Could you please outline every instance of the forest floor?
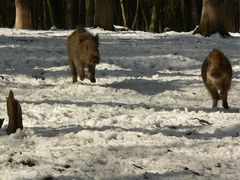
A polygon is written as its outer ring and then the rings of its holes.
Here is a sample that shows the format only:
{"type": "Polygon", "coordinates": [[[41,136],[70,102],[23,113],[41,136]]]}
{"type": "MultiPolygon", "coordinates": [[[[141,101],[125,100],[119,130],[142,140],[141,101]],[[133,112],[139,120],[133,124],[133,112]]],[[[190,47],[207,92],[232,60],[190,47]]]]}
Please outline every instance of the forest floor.
{"type": "Polygon", "coordinates": [[[86,80],[72,84],[68,64],[66,48],[66,39],[74,31],[34,31],[7,29],[0,29],[0,117],[5,119],[3,126],[0,130],[0,178],[4,180],[31,179],[43,179],[47,177],[62,180],[78,179],[87,180],[95,179],[138,180],[149,179],[153,180],[176,179],[240,179],[240,111],[240,34],[232,34],[233,37],[225,39],[216,35],[206,38],[197,35],[193,36],[191,32],[185,33],[169,32],[162,34],[154,34],[137,31],[114,32],[104,31],[100,29],[88,29],[94,34],[98,33],[100,38],[100,46],[101,62],[96,69],[96,77],[97,83],[93,84],[86,80]],[[200,73],[201,64],[207,55],[213,48],[220,48],[230,60],[234,71],[231,89],[229,93],[229,110],[224,110],[219,102],[219,107],[215,109],[211,108],[212,101],[207,91],[203,85],[200,73]],[[15,98],[19,100],[23,113],[23,131],[18,130],[15,134],[7,135],[6,130],[8,123],[6,104],[6,99],[10,90],[14,92],[15,98]]]}

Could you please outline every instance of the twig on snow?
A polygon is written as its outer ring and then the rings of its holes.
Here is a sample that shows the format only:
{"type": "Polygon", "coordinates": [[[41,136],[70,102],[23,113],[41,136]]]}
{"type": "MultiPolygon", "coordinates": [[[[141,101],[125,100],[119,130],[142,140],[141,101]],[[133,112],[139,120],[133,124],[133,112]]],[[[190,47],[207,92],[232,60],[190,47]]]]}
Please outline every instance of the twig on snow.
{"type": "Polygon", "coordinates": [[[133,166],[139,169],[144,169],[144,168],[135,164],[132,164],[133,166]]]}
{"type": "Polygon", "coordinates": [[[182,168],[186,171],[188,171],[195,175],[200,176],[204,176],[198,172],[195,171],[188,168],[189,167],[187,167],[182,168]]]}
{"type": "Polygon", "coordinates": [[[200,124],[205,125],[210,125],[214,124],[210,122],[202,119],[196,118],[192,118],[190,119],[195,119],[199,121],[200,124]]]}

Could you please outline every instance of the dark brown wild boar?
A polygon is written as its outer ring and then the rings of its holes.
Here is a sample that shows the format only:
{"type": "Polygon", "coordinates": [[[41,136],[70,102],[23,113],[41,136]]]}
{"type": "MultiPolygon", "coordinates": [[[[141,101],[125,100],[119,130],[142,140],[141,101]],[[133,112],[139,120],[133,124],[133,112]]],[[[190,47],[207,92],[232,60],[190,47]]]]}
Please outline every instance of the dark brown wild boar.
{"type": "Polygon", "coordinates": [[[229,91],[231,85],[232,75],[232,68],[230,63],[227,57],[218,49],[213,49],[208,55],[207,57],[202,64],[201,73],[204,84],[211,95],[212,97],[213,102],[212,107],[217,107],[218,100],[222,100],[222,105],[225,109],[229,108],[227,100],[228,91],[229,91]]]}
{"type": "Polygon", "coordinates": [[[84,29],[82,27],[78,26],[76,31],[75,31],[68,37],[67,42],[67,46],[69,63],[73,79],[73,83],[77,82],[77,73],[79,73],[80,79],[82,82],[85,78],[85,75],[84,68],[88,68],[88,79],[93,83],[97,82],[96,81],[95,76],[95,67],[99,62],[100,57],[98,47],[98,42],[99,40],[98,35],[94,36],[90,33],[84,29]]]}

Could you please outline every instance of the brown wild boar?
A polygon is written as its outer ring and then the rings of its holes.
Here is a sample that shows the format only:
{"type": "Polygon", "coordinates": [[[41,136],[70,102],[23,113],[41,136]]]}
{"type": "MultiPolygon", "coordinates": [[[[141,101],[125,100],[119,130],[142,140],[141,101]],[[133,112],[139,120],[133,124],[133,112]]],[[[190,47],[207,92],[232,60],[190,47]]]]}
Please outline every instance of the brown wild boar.
{"type": "Polygon", "coordinates": [[[212,107],[217,107],[218,100],[222,100],[222,105],[225,109],[229,109],[228,103],[227,100],[228,90],[230,89],[232,77],[232,68],[230,63],[226,56],[218,49],[213,49],[208,55],[206,59],[204,61],[202,65],[201,72],[202,78],[205,86],[211,95],[212,97],[213,102],[212,107]]]}
{"type": "Polygon", "coordinates": [[[79,26],[78,26],[76,31],[75,31],[68,37],[67,42],[67,47],[69,63],[73,79],[73,83],[77,82],[77,73],[79,73],[80,79],[82,82],[85,78],[85,75],[84,68],[88,68],[88,79],[93,83],[97,82],[96,81],[95,76],[95,67],[99,62],[100,57],[98,47],[99,42],[98,44],[99,39],[98,35],[94,36],[83,28],[79,26]]]}

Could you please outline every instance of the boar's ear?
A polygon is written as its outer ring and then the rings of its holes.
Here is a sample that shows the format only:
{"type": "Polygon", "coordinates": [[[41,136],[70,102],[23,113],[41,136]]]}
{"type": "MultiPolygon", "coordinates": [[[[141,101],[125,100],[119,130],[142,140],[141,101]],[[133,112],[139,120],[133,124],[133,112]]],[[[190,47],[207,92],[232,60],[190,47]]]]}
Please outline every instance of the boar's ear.
{"type": "Polygon", "coordinates": [[[204,63],[203,63],[206,68],[209,66],[209,58],[207,56],[204,61],[204,63]]]}
{"type": "Polygon", "coordinates": [[[99,44],[99,37],[97,33],[94,38],[95,38],[96,43],[99,44]]]}
{"type": "Polygon", "coordinates": [[[208,66],[209,66],[208,59],[207,57],[202,64],[202,69],[207,70],[208,66]]]}
{"type": "Polygon", "coordinates": [[[206,58],[203,63],[201,69],[201,75],[205,82],[206,79],[206,77],[208,66],[208,62],[207,58],[206,58]]]}

